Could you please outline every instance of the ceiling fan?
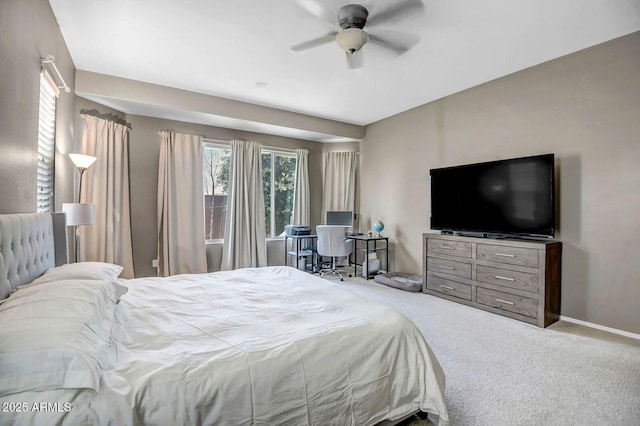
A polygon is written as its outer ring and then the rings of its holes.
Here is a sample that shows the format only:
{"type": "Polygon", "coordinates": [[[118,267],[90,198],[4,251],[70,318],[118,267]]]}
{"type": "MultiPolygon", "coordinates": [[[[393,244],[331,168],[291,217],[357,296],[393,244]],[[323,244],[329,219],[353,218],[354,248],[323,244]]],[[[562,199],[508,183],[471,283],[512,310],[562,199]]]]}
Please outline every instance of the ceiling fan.
{"type": "Polygon", "coordinates": [[[339,30],[335,29],[326,34],[290,47],[293,52],[300,52],[335,41],[345,52],[349,69],[357,69],[363,66],[362,48],[368,42],[390,50],[398,54],[404,53],[416,44],[421,39],[419,35],[387,30],[378,30],[373,33],[368,29],[383,24],[387,24],[407,16],[424,12],[424,6],[421,0],[405,0],[373,14],[370,16],[368,9],[361,4],[349,4],[340,8],[337,13],[337,23],[336,16],[322,5],[312,0],[298,0],[297,3],[308,12],[334,26],[339,26],[339,30]],[[363,29],[367,26],[367,32],[363,29]]]}

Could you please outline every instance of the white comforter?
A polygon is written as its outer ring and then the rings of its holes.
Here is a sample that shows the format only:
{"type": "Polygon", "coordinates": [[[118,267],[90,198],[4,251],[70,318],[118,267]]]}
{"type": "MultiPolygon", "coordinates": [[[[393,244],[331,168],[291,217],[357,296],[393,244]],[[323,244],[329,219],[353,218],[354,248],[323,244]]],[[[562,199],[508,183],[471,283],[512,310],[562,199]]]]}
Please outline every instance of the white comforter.
{"type": "Polygon", "coordinates": [[[406,318],[392,309],[366,300],[332,283],[288,267],[270,267],[197,275],[184,275],[165,278],[144,278],[123,281],[130,290],[122,298],[116,314],[113,332],[114,340],[98,392],[53,392],[48,395],[62,403],[71,398],[73,409],[63,417],[68,424],[159,425],[219,424],[224,425],[371,425],[386,419],[397,419],[418,409],[440,415],[442,426],[448,419],[444,393],[445,379],[439,364],[418,329],[406,318]]]}

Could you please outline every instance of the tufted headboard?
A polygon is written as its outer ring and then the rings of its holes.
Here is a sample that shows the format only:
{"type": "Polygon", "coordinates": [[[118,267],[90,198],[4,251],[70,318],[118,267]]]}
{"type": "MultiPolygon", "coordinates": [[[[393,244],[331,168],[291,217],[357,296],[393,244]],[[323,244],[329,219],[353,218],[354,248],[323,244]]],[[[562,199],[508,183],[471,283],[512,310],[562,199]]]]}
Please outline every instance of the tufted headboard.
{"type": "Polygon", "coordinates": [[[12,290],[23,284],[29,283],[51,267],[58,266],[68,262],[66,234],[66,221],[64,213],[28,213],[26,214],[0,214],[0,299],[6,298],[12,290]]]}

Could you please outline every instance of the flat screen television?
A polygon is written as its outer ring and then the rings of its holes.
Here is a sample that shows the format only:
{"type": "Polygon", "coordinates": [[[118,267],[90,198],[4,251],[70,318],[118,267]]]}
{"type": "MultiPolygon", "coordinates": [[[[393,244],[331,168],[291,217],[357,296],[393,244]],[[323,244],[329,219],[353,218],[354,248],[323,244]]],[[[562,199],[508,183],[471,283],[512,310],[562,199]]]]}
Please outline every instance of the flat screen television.
{"type": "Polygon", "coordinates": [[[431,192],[431,228],[445,232],[483,236],[512,236],[553,238],[555,234],[555,167],[553,153],[527,157],[433,169],[430,170],[431,192]]]}

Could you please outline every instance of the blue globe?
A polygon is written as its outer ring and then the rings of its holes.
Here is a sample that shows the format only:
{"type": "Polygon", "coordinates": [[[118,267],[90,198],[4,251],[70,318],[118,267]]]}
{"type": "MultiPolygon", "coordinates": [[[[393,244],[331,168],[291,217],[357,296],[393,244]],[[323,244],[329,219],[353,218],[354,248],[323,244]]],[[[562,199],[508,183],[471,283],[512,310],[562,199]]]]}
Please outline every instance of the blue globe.
{"type": "Polygon", "coordinates": [[[373,226],[374,231],[378,233],[379,234],[384,228],[384,223],[379,220],[375,222],[373,226]]]}

